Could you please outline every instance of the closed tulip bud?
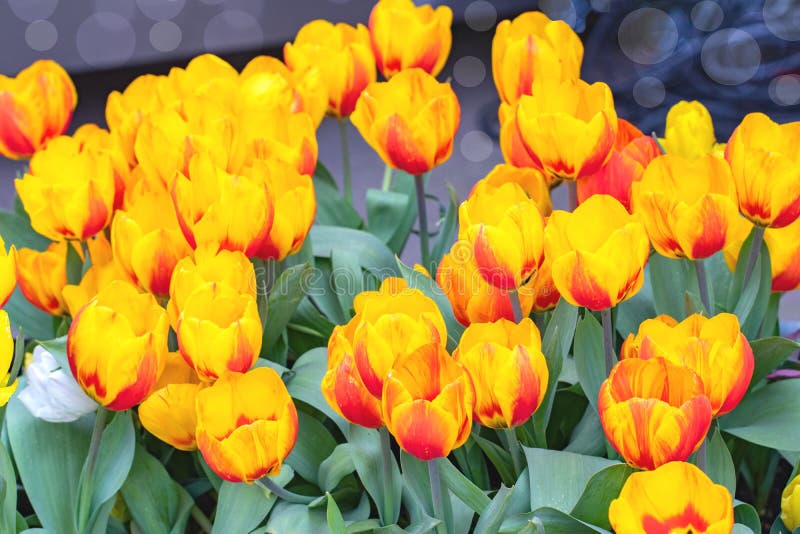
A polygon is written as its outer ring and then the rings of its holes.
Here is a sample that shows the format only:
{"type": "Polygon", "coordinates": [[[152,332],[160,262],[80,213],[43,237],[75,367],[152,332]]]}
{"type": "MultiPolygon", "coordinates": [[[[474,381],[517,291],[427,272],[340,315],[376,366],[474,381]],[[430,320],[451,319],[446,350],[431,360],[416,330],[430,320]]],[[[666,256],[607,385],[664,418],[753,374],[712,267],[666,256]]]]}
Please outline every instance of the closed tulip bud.
{"type": "Polygon", "coordinates": [[[644,270],[650,251],[650,244],[643,224],[634,216],[628,213],[620,202],[608,195],[593,195],[573,212],[555,211],[549,219],[545,231],[545,253],[552,261],[552,277],[558,292],[571,304],[598,311],[613,307],[637,293],[643,284],[644,270]]]}
{"type": "Polygon", "coordinates": [[[531,87],[535,79],[552,78],[559,80],[575,80],[579,78],[583,54],[583,45],[580,39],[568,24],[561,20],[553,21],[543,13],[537,11],[522,13],[512,21],[504,20],[497,25],[492,44],[492,67],[494,79],[501,100],[508,104],[515,104],[522,95],[531,95],[531,87]]]}
{"type": "Polygon", "coordinates": [[[185,239],[178,224],[173,205],[167,192],[157,185],[147,191],[143,190],[130,199],[125,210],[116,211],[111,230],[114,259],[130,278],[151,293],[162,296],[167,295],[173,270],[178,261],[191,253],[191,249],[185,239]]]}
{"type": "Polygon", "coordinates": [[[283,462],[295,444],[298,428],[297,412],[289,393],[277,373],[272,368],[260,367],[243,374],[237,373],[228,373],[215,383],[197,393],[197,445],[207,463],[216,474],[227,481],[250,483],[266,475],[278,475],[283,462]]]}
{"type": "Polygon", "coordinates": [[[452,450],[464,444],[469,436],[472,423],[472,414],[475,407],[475,394],[471,379],[462,365],[452,358],[440,344],[429,344],[397,359],[389,372],[383,385],[382,410],[387,429],[395,438],[402,449],[422,461],[448,456],[452,450]]]}
{"type": "Polygon", "coordinates": [[[414,175],[426,173],[449,158],[452,152],[453,142],[460,120],[460,108],[458,100],[449,83],[441,83],[421,69],[403,70],[386,82],[377,82],[369,85],[358,100],[351,120],[366,141],[378,154],[387,165],[414,175]]]}
{"type": "Polygon", "coordinates": [[[730,242],[729,227],[737,222],[739,218],[736,201],[736,191],[727,162],[709,155],[694,159],[666,154],[653,160],[648,166],[641,181],[633,184],[632,191],[633,211],[639,215],[644,224],[654,248],[661,255],[672,258],[686,258],[693,260],[706,258],[722,250],[730,242]]]}
{"type": "Polygon", "coordinates": [[[241,175],[233,175],[216,166],[208,155],[201,153],[194,156],[189,164],[189,177],[179,174],[172,189],[172,197],[180,226],[189,244],[194,248],[208,246],[244,252],[249,258],[255,255],[268,237],[273,223],[274,211],[273,195],[266,183],[267,169],[265,162],[259,162],[246,173],[241,175]]]}
{"type": "Polygon", "coordinates": [[[5,243],[0,235],[0,308],[2,308],[11,296],[16,286],[17,279],[16,274],[16,248],[12,245],[6,252],[5,243]]]}
{"type": "Polygon", "coordinates": [[[626,481],[618,497],[612,501],[609,510],[609,520],[614,531],[618,534],[643,534],[675,532],[689,532],[699,534],[723,534],[731,532],[734,526],[733,498],[725,487],[714,483],[702,470],[687,462],[670,462],[652,471],[633,473],[626,481]]]}
{"type": "Polygon", "coordinates": [[[85,272],[78,285],[66,285],[62,291],[62,296],[70,316],[75,317],[82,307],[113,281],[118,280],[133,282],[131,278],[120,266],[117,262],[113,261],[113,254],[111,244],[102,232],[87,241],[91,263],[91,267],[85,272]]]}
{"type": "Polygon", "coordinates": [[[138,409],[139,421],[148,431],[162,441],[180,450],[192,451],[197,449],[196,436],[197,418],[196,401],[198,392],[203,388],[200,384],[182,383],[174,383],[156,390],[141,403],[138,409]]]}
{"type": "Polygon", "coordinates": [[[452,10],[446,6],[433,7],[427,4],[416,7],[412,0],[380,0],[372,9],[369,19],[369,32],[378,69],[388,79],[404,69],[419,68],[434,76],[438,75],[446,63],[452,44],[451,28],[453,15],[452,10]]]}
{"type": "Polygon", "coordinates": [[[245,372],[255,364],[261,348],[262,336],[262,326],[258,311],[256,300],[250,295],[240,293],[226,284],[211,282],[198,287],[186,300],[179,317],[176,331],[180,352],[204,381],[214,381],[228,371],[245,372]]]}
{"type": "Polygon", "coordinates": [[[173,271],[170,287],[170,297],[167,309],[173,329],[177,327],[180,312],[185,306],[186,301],[193,292],[207,283],[212,282],[228,286],[239,293],[250,296],[255,299],[257,287],[256,276],[253,265],[242,252],[221,250],[217,252],[208,248],[200,248],[195,251],[194,258],[187,257],[180,260],[173,271]]]}
{"type": "Polygon", "coordinates": [[[384,382],[389,371],[397,358],[414,351],[424,345],[435,343],[444,347],[448,341],[444,321],[435,302],[416,289],[408,288],[404,280],[397,278],[386,278],[378,291],[367,291],[357,295],[354,302],[355,316],[345,325],[335,327],[328,343],[328,368],[321,385],[322,392],[330,406],[351,423],[375,429],[383,424],[380,405],[384,382]]]}
{"type": "Polygon", "coordinates": [[[577,180],[598,172],[605,163],[614,145],[617,131],[617,117],[611,91],[607,85],[600,82],[590,85],[581,80],[571,80],[561,81],[545,78],[534,83],[530,95],[525,95],[511,107],[502,112],[500,142],[506,161],[517,166],[531,166],[552,175],[554,180],[577,180]]]}
{"type": "Polygon", "coordinates": [[[662,154],[655,140],[651,137],[643,134],[631,124],[623,119],[618,119],[619,126],[614,147],[606,164],[597,172],[582,179],[577,182],[577,191],[579,203],[586,201],[591,195],[604,194],[612,196],[621,202],[627,210],[631,212],[631,196],[632,184],[641,180],[649,163],[662,154]]]}
{"type": "Polygon", "coordinates": [[[333,24],[324,20],[315,20],[303,26],[296,35],[294,42],[285,44],[283,52],[286,64],[292,71],[303,72],[313,67],[319,69],[328,93],[328,113],[336,117],[347,117],[352,113],[360,94],[376,77],[375,59],[372,50],[369,33],[366,27],[360,24],[355,27],[343,23],[333,24]]]}
{"type": "Polygon", "coordinates": [[[522,187],[526,194],[535,202],[540,213],[544,216],[548,216],[552,211],[552,203],[550,195],[548,180],[542,172],[532,168],[518,167],[508,164],[499,164],[485,177],[477,182],[471,191],[469,196],[471,197],[487,189],[493,189],[508,183],[515,183],[522,187]]]}
{"type": "Polygon", "coordinates": [[[740,330],[737,316],[727,313],[722,313],[710,318],[697,314],[691,315],[679,323],[671,317],[664,315],[642,322],[636,335],[630,334],[621,348],[621,358],[636,358],[647,359],[655,357],[663,357],[679,365],[684,365],[696,373],[702,381],[704,394],[710,399],[713,416],[721,416],[733,410],[743,397],[750,383],[754,368],[754,358],[750,345],[740,330]]]}
{"type": "Polygon", "coordinates": [[[671,107],[667,114],[664,138],[660,141],[667,153],[691,159],[711,155],[722,157],[725,145],[717,144],[711,115],[703,104],[698,101],[680,101],[671,107]]]}
{"type": "Polygon", "coordinates": [[[691,369],[675,364],[663,358],[656,357],[649,359],[624,359],[615,365],[609,376],[602,384],[599,393],[598,410],[603,428],[610,443],[631,466],[644,469],[654,469],[668,462],[686,460],[702,443],[710,426],[712,415],[711,403],[704,393],[703,382],[691,369]]]}
{"type": "Polygon", "coordinates": [[[16,389],[18,383],[16,379],[9,385],[10,373],[14,357],[14,344],[8,315],[6,311],[0,309],[0,406],[4,406],[8,401],[16,389]]]}
{"type": "Polygon", "coordinates": [[[514,183],[508,183],[492,189],[486,189],[472,196],[459,207],[459,237],[473,243],[475,258],[480,273],[488,283],[504,290],[513,290],[526,284],[543,262],[543,243],[544,221],[535,203],[520,186],[514,183]]]}
{"type": "Polygon", "coordinates": [[[21,159],[28,158],[44,147],[49,140],[63,134],[68,126],[77,103],[77,94],[71,78],[59,64],[49,60],[39,60],[23,70],[13,79],[0,74],[0,155],[13,159],[21,159]]]}
{"type": "MultiPolygon", "coordinates": [[[[781,228],[766,228],[764,232],[764,241],[768,247],[772,278],[771,291],[776,292],[785,292],[800,288],[800,218],[786,226],[781,228]]],[[[725,259],[731,271],[735,271],[736,266],[742,245],[752,229],[752,224],[744,218],[733,229],[730,243],[724,250],[725,259]]]]}
{"type": "Polygon", "coordinates": [[[72,374],[87,394],[103,406],[113,410],[127,410],[145,399],[155,384],[164,367],[167,353],[167,338],[169,327],[166,314],[151,294],[141,293],[132,284],[122,281],[115,281],[105,288],[80,311],[71,324],[67,340],[67,353],[72,374]]]}
{"type": "Polygon", "coordinates": [[[503,319],[490,323],[475,323],[466,328],[453,356],[469,373],[475,389],[474,419],[483,425],[492,428],[512,428],[528,420],[541,404],[547,389],[549,374],[544,356],[541,351],[541,339],[539,331],[530,319],[526,317],[519,324],[503,319]]]}
{"type": "Polygon", "coordinates": [[[737,192],[740,212],[757,225],[775,228],[784,227],[796,220],[800,214],[800,153],[797,149],[797,143],[800,138],[800,121],[779,125],[762,113],[749,113],[733,132],[726,147],[725,156],[730,164],[737,192]]]}
{"type": "Polygon", "coordinates": [[[33,229],[52,240],[71,239],[83,240],[94,235],[104,229],[111,219],[116,191],[114,170],[108,156],[96,151],[82,150],[80,142],[70,137],[63,136],[52,140],[31,159],[29,171],[22,179],[15,180],[16,189],[22,203],[31,220],[33,229]]]}
{"type": "MultiPolygon", "coordinates": [[[[66,264],[68,242],[53,243],[43,252],[25,248],[19,249],[16,253],[16,274],[19,287],[26,299],[32,304],[41,310],[52,315],[62,315],[66,312],[67,308],[62,292],[67,283],[66,264]]],[[[77,246],[73,245],[78,250],[77,246]]]]}
{"type": "Polygon", "coordinates": [[[781,503],[781,520],[786,528],[791,532],[800,527],[800,488],[800,476],[795,476],[789,483],[782,492],[781,503]]]}

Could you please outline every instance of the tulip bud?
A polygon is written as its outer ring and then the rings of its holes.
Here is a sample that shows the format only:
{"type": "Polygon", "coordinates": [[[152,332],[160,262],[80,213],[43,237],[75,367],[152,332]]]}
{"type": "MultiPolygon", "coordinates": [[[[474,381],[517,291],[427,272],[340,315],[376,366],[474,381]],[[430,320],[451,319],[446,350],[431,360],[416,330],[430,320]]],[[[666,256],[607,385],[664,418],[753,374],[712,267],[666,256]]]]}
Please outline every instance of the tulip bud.
{"type": "Polygon", "coordinates": [[[449,83],[441,83],[421,69],[403,70],[386,82],[372,83],[363,92],[356,105],[351,120],[363,137],[387,165],[414,175],[426,173],[449,158],[452,152],[453,141],[460,122],[460,108],[458,100],[449,83]]]}
{"type": "Polygon", "coordinates": [[[380,0],[372,9],[369,19],[369,28],[372,46],[378,68],[385,78],[389,79],[400,71],[412,68],[419,68],[434,76],[438,75],[446,63],[452,44],[451,28],[453,15],[452,10],[446,6],[440,6],[435,9],[426,4],[417,7],[412,0],[380,0]]]}
{"type": "Polygon", "coordinates": [[[167,350],[168,321],[165,313],[151,294],[141,293],[132,284],[122,281],[114,281],[105,288],[78,313],[71,324],[67,340],[67,351],[71,372],[85,392],[100,404],[112,410],[127,410],[140,402],[150,393],[165,365],[167,350]]]}
{"type": "Polygon", "coordinates": [[[800,489],[800,476],[795,476],[789,483],[782,492],[781,503],[781,520],[786,528],[791,532],[800,527],[800,489]]]}
{"type": "Polygon", "coordinates": [[[696,466],[683,462],[670,462],[652,471],[632,473],[626,481],[618,497],[611,502],[608,514],[614,532],[621,534],[668,532],[717,533],[732,532],[734,525],[733,497],[724,486],[715,483],[696,466]]]}
{"type": "Polygon", "coordinates": [[[355,27],[342,23],[336,25],[324,20],[314,20],[301,28],[292,43],[286,43],[283,50],[285,63],[292,71],[303,72],[311,68],[319,68],[328,93],[328,113],[336,117],[347,117],[352,113],[360,94],[370,82],[374,82],[376,78],[375,61],[367,28],[360,24],[355,27]]]}
{"type": "Polygon", "coordinates": [[[666,118],[665,135],[661,142],[667,154],[693,159],[708,155],[722,157],[724,150],[724,145],[717,144],[711,116],[703,104],[698,101],[680,101],[671,107],[666,118]]]}
{"type": "Polygon", "coordinates": [[[26,159],[44,147],[49,140],[63,134],[68,126],[77,103],[77,94],[72,81],[66,71],[56,62],[48,60],[39,60],[20,72],[15,79],[0,75],[0,154],[11,159],[26,159]]]}
{"type": "Polygon", "coordinates": [[[0,235],[0,308],[2,308],[11,296],[16,286],[17,281],[16,272],[16,248],[12,245],[6,253],[5,243],[0,235]]]}
{"type": "Polygon", "coordinates": [[[552,277],[558,292],[571,304],[597,311],[610,308],[638,293],[644,281],[644,267],[650,253],[650,244],[643,224],[635,217],[628,213],[619,201],[607,195],[593,195],[573,212],[556,211],[552,214],[545,229],[545,253],[552,261],[552,277]]]}
{"type": "Polygon", "coordinates": [[[156,390],[145,399],[138,408],[139,419],[146,429],[162,441],[180,450],[192,451],[197,449],[196,437],[197,417],[196,404],[197,394],[202,388],[201,384],[179,383],[174,383],[156,390]]]}
{"type": "Polygon", "coordinates": [[[16,275],[20,290],[29,302],[46,313],[57,316],[65,314],[67,307],[62,292],[67,283],[66,262],[68,245],[66,241],[53,243],[43,252],[25,248],[19,249],[16,253],[16,275]]]}
{"type": "Polygon", "coordinates": [[[672,461],[684,461],[700,447],[710,426],[712,415],[711,403],[704,393],[702,381],[694,372],[685,367],[674,364],[662,357],[647,359],[624,359],[615,365],[609,376],[602,384],[599,393],[598,410],[603,428],[610,443],[631,466],[650,470],[672,461]]]}
{"type": "Polygon", "coordinates": [[[197,393],[197,445],[205,460],[214,472],[226,481],[250,483],[266,475],[278,475],[283,462],[295,444],[298,427],[296,408],[285,386],[276,372],[272,368],[260,367],[245,373],[227,373],[212,385],[197,393]]]}
{"type": "Polygon", "coordinates": [[[422,346],[412,353],[402,356],[395,361],[383,384],[382,411],[387,428],[403,450],[423,461],[448,456],[452,450],[464,444],[470,434],[475,403],[475,394],[470,377],[461,365],[448,355],[440,344],[429,344],[422,346]]]}
{"type": "Polygon", "coordinates": [[[15,377],[13,383],[9,383],[10,378],[10,372],[14,358],[14,344],[8,315],[6,311],[0,309],[0,406],[4,406],[8,401],[16,389],[18,382],[15,377]]]}
{"type": "Polygon", "coordinates": [[[541,339],[539,331],[530,319],[526,317],[519,324],[503,319],[490,323],[475,323],[466,328],[453,356],[468,372],[474,386],[476,399],[474,417],[480,424],[492,428],[510,428],[526,422],[540,405],[547,390],[549,374],[544,356],[541,351],[541,339]]]}

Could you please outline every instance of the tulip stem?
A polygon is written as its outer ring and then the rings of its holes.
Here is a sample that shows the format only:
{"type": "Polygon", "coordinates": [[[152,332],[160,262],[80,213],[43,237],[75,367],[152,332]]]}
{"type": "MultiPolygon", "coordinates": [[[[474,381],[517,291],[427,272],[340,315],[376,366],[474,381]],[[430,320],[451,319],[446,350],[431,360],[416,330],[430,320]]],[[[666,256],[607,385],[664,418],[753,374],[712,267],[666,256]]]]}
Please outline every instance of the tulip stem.
{"type": "Polygon", "coordinates": [[[521,447],[516,433],[515,428],[505,428],[504,432],[507,439],[509,449],[515,473],[515,476],[519,476],[523,468],[523,461],[521,451],[521,447]]]}
{"type": "Polygon", "coordinates": [[[78,519],[79,531],[83,531],[87,525],[91,508],[92,495],[94,490],[94,473],[101,443],[107,414],[107,410],[103,406],[99,406],[96,411],[96,416],[87,457],[85,462],[79,502],[78,519]]]}
{"type": "Polygon", "coordinates": [[[606,370],[606,377],[610,374],[611,370],[616,362],[616,357],[614,353],[613,340],[613,329],[611,313],[611,309],[609,308],[601,311],[601,318],[603,330],[603,341],[606,370]]]}
{"type": "Polygon", "coordinates": [[[522,311],[521,302],[518,290],[513,291],[509,292],[509,296],[514,317],[514,323],[520,323],[524,317],[522,311]]]}
{"type": "Polygon", "coordinates": [[[429,239],[425,198],[425,192],[424,175],[419,174],[415,176],[416,193],[418,208],[419,234],[421,251],[421,259],[423,266],[431,272],[429,245],[429,239]]]}
{"type": "Polygon", "coordinates": [[[392,183],[393,175],[393,168],[388,165],[386,165],[383,178],[382,187],[382,191],[389,191],[391,187],[392,183]]]}
{"type": "Polygon", "coordinates": [[[347,134],[347,122],[345,118],[341,118],[337,121],[339,122],[341,142],[344,180],[344,190],[345,198],[352,206],[352,193],[351,174],[350,155],[347,134]]]}
{"type": "Polygon", "coordinates": [[[391,438],[387,428],[383,425],[379,430],[381,442],[382,458],[382,472],[384,487],[384,507],[383,511],[384,515],[383,520],[384,524],[389,525],[396,520],[391,488],[393,477],[393,468],[392,470],[393,455],[391,447],[391,438]]]}
{"type": "Polygon", "coordinates": [[[255,481],[255,483],[268,492],[285,501],[296,504],[309,504],[317,499],[314,497],[297,494],[286,489],[280,486],[269,476],[266,476],[255,481]]]}
{"type": "Polygon", "coordinates": [[[748,257],[742,284],[742,290],[748,284],[757,260],[760,253],[764,235],[765,228],[762,226],[753,226],[751,245],[748,257]]]}
{"type": "Polygon", "coordinates": [[[449,528],[444,512],[444,494],[438,466],[438,457],[427,461],[433,508],[434,518],[440,520],[441,524],[436,529],[439,534],[446,534],[449,528]]]}
{"type": "Polygon", "coordinates": [[[208,534],[212,533],[213,526],[211,522],[208,518],[196,504],[190,509],[190,514],[193,519],[203,533],[208,534]]]}
{"type": "Polygon", "coordinates": [[[693,262],[695,267],[700,297],[702,303],[708,316],[713,315],[712,303],[711,301],[706,270],[702,259],[698,259],[693,262]]]}
{"type": "Polygon", "coordinates": [[[568,203],[569,211],[572,212],[577,208],[578,203],[577,186],[577,182],[574,180],[567,180],[566,184],[568,195],[568,203]]]}

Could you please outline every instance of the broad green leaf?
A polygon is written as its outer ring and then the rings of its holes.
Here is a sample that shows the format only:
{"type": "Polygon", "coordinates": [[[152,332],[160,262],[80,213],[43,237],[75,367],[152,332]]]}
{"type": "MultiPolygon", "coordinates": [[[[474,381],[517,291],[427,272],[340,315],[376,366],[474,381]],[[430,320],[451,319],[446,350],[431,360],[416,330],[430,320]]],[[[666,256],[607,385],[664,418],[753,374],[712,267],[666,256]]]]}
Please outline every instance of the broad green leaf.
{"type": "Polygon", "coordinates": [[[56,336],[55,325],[55,319],[51,316],[41,311],[26,300],[19,288],[16,288],[12,295],[4,307],[5,311],[8,313],[11,326],[16,328],[21,326],[27,338],[36,339],[50,339],[56,336]]]}
{"type": "Polygon", "coordinates": [[[780,450],[795,451],[800,450],[800,380],[786,380],[773,383],[748,394],[732,412],[719,420],[721,429],[742,439],[766,447],[780,450]]]}
{"type": "Polygon", "coordinates": [[[313,179],[321,181],[337,189],[338,192],[338,187],[333,176],[327,167],[321,162],[318,160],[313,174],[313,179]]]}
{"type": "Polygon", "coordinates": [[[729,450],[725,442],[720,433],[718,425],[714,424],[713,430],[706,439],[706,462],[705,471],[711,480],[718,484],[725,486],[732,495],[736,495],[736,470],[729,450]]]}
{"type": "Polygon", "coordinates": [[[800,345],[795,341],[782,337],[769,337],[750,342],[753,354],[755,364],[753,374],[750,385],[751,389],[758,384],[771,372],[777,368],[796,351],[800,349],[800,345]]]}
{"type": "Polygon", "coordinates": [[[313,181],[317,205],[315,220],[315,225],[327,225],[339,227],[360,228],[363,226],[363,222],[358,214],[349,203],[346,202],[335,186],[323,178],[319,177],[314,177],[313,181]]]}
{"type": "Polygon", "coordinates": [[[351,444],[347,443],[341,443],[336,446],[332,452],[319,466],[317,478],[320,488],[327,492],[333,491],[338,485],[344,477],[355,471],[355,465],[352,458],[351,444]]]}
{"type": "Polygon", "coordinates": [[[0,235],[4,240],[6,249],[13,245],[17,248],[30,248],[39,251],[44,251],[51,243],[49,239],[37,233],[32,229],[28,215],[23,211],[0,211],[0,235]]]}
{"type": "MultiPolygon", "coordinates": [[[[216,513],[213,525],[212,534],[223,534],[243,532],[249,532],[259,525],[278,501],[276,497],[256,484],[236,483],[224,481],[221,486],[218,497],[216,513]]],[[[281,473],[273,478],[273,481],[282,487],[289,483],[294,475],[292,468],[286,465],[281,468],[281,473]]]]}
{"type": "Polygon", "coordinates": [[[490,505],[491,501],[488,496],[457,469],[447,458],[443,458],[439,463],[442,482],[448,487],[450,491],[475,512],[480,514],[490,505]]]}
{"type": "Polygon", "coordinates": [[[357,425],[350,425],[348,441],[350,445],[351,458],[360,479],[378,509],[383,524],[389,524],[396,523],[399,516],[402,493],[402,482],[401,473],[392,454],[391,458],[391,473],[388,481],[384,473],[384,469],[381,439],[378,430],[365,428],[357,425]]]}
{"type": "MultiPolygon", "coordinates": [[[[293,504],[282,501],[278,501],[270,515],[264,532],[272,534],[295,533],[329,533],[326,511],[321,508],[310,508],[301,504],[293,504]]],[[[224,532],[244,532],[246,531],[220,530],[220,534],[224,532]]],[[[238,509],[241,515],[242,507],[238,509]]]]}
{"type": "MultiPolygon", "coordinates": [[[[771,296],[772,276],[771,261],[766,243],[762,243],[762,249],[752,275],[750,282],[745,288],[745,292],[749,291],[751,286],[757,284],[757,291],[754,298],[752,307],[747,315],[745,320],[740,319],[742,326],[742,331],[748,339],[752,339],[758,336],[768,310],[771,296]]],[[[739,316],[735,309],[734,313],[739,316]]]]}
{"type": "Polygon", "coordinates": [[[514,481],[514,474],[513,463],[509,452],[504,448],[486,438],[480,436],[474,430],[469,439],[473,440],[483,452],[498,472],[502,481],[504,484],[513,485],[514,481]]]}
{"type": "Polygon", "coordinates": [[[614,323],[615,329],[624,340],[631,333],[638,331],[639,325],[646,319],[655,317],[657,315],[654,303],[653,292],[650,280],[650,272],[645,268],[645,280],[640,290],[632,297],[617,305],[614,323]]]}
{"type": "Polygon", "coordinates": [[[309,235],[312,242],[315,257],[330,258],[335,249],[342,248],[350,250],[359,260],[364,269],[375,274],[380,280],[389,276],[399,276],[400,272],[396,265],[394,256],[382,241],[370,233],[348,228],[320,225],[315,225],[311,230],[309,235]]]}
{"type": "Polygon", "coordinates": [[[267,314],[262,344],[268,357],[271,349],[275,345],[309,287],[309,278],[313,269],[307,263],[288,268],[276,279],[267,301],[267,314]]]}
{"type": "Polygon", "coordinates": [[[321,463],[333,452],[337,442],[323,424],[312,416],[302,411],[298,411],[298,436],[303,437],[297,440],[294,447],[285,462],[293,468],[296,473],[306,480],[316,484],[319,482],[317,477],[321,463]]]}
{"type": "Polygon", "coordinates": [[[498,533],[502,524],[507,506],[514,492],[515,488],[502,485],[488,507],[481,514],[474,530],[474,534],[494,534],[498,533]]]}
{"type": "Polygon", "coordinates": [[[358,257],[346,248],[342,248],[333,250],[331,258],[334,290],[344,314],[345,319],[349,319],[353,314],[353,303],[355,296],[364,290],[363,278],[364,278],[358,257]]]}
{"type": "Polygon", "coordinates": [[[687,316],[686,305],[686,295],[695,274],[691,271],[688,263],[682,260],[672,259],[653,253],[650,257],[646,267],[646,276],[649,280],[652,288],[655,310],[656,314],[667,314],[679,321],[687,316]]]}
{"type": "Polygon", "coordinates": [[[16,516],[17,500],[17,493],[16,488],[17,484],[16,475],[12,462],[5,447],[0,442],[0,531],[12,533],[16,531],[17,515],[16,516]]]}
{"type": "Polygon", "coordinates": [[[347,529],[341,512],[336,502],[330,493],[327,493],[327,508],[326,513],[327,525],[330,530],[331,534],[347,534],[347,529]]]}
{"type": "MultiPolygon", "coordinates": [[[[734,500],[734,519],[737,524],[741,524],[755,533],[761,532],[761,520],[755,508],[750,504],[734,500]]],[[[779,516],[775,521],[780,521],[779,516]]]]}
{"type": "MultiPolygon", "coordinates": [[[[411,182],[410,191],[384,191],[380,189],[368,189],[366,195],[367,220],[369,231],[382,240],[396,254],[401,254],[417,216],[417,205],[413,182],[413,177],[409,177],[411,182]]],[[[403,178],[400,172],[395,173],[394,188],[403,185],[397,182],[403,178]]]]}
{"type": "Polygon", "coordinates": [[[589,480],[579,500],[572,510],[571,515],[576,518],[590,524],[610,530],[611,526],[608,520],[608,510],[611,503],[619,494],[628,477],[633,473],[634,469],[624,464],[616,464],[605,468],[593,475],[589,480]]]}
{"type": "Polygon", "coordinates": [[[543,532],[547,534],[572,534],[593,533],[597,532],[602,533],[608,533],[609,531],[582,521],[571,516],[556,509],[546,507],[533,512],[534,521],[543,527],[543,532]]]}
{"type": "Polygon", "coordinates": [[[431,258],[438,264],[443,256],[450,248],[454,241],[458,226],[458,213],[459,201],[458,196],[454,188],[447,182],[448,198],[449,200],[446,212],[439,225],[438,232],[431,249],[431,258]]]}
{"type": "Polygon", "coordinates": [[[581,386],[590,404],[597,410],[597,404],[600,387],[606,376],[606,368],[603,343],[603,328],[591,313],[585,313],[583,318],[579,321],[575,332],[574,349],[574,362],[581,386]]]}
{"type": "Polygon", "coordinates": [[[327,346],[328,340],[334,327],[333,323],[320,313],[308,297],[301,301],[290,322],[287,326],[287,335],[290,349],[296,354],[303,354],[314,348],[327,346]]]}
{"type": "Polygon", "coordinates": [[[292,368],[292,376],[286,381],[288,390],[292,398],[300,400],[319,410],[329,418],[345,433],[350,425],[330,407],[321,392],[320,385],[327,368],[327,350],[323,348],[316,348],[300,356],[292,368]]]}
{"type": "Polygon", "coordinates": [[[587,406],[581,419],[574,429],[568,445],[565,449],[566,451],[593,456],[599,456],[605,453],[607,441],[596,409],[587,406]]]}

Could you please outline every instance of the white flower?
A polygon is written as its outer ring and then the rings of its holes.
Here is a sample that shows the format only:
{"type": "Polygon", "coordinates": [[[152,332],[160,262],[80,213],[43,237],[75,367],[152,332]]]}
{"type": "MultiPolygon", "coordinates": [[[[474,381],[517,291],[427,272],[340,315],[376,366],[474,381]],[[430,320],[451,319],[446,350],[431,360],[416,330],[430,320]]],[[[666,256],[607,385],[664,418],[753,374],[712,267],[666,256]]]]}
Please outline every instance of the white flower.
{"type": "Polygon", "coordinates": [[[68,369],[62,369],[51,353],[40,346],[35,346],[33,353],[33,360],[26,369],[27,384],[18,395],[19,399],[34,416],[49,422],[70,422],[76,420],[85,414],[93,412],[97,409],[98,404],[86,395],[73,377],[68,369]]]}

